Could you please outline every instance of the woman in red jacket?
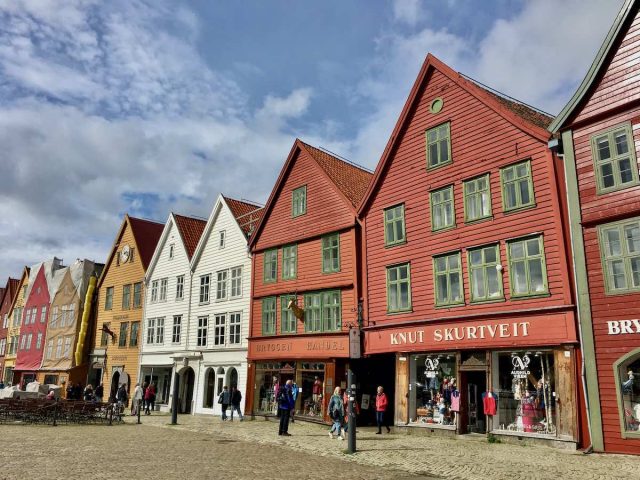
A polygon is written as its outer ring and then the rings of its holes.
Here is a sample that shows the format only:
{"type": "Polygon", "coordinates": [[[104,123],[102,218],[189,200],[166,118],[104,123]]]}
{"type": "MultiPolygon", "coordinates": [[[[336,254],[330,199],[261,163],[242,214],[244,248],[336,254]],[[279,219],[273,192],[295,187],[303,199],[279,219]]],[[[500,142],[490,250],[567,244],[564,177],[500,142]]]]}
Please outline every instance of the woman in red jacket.
{"type": "Polygon", "coordinates": [[[384,423],[388,433],[390,433],[390,429],[388,425],[385,424],[384,419],[384,415],[388,405],[388,400],[386,395],[382,386],[377,386],[376,407],[376,420],[378,428],[377,434],[382,434],[381,429],[384,423]]]}

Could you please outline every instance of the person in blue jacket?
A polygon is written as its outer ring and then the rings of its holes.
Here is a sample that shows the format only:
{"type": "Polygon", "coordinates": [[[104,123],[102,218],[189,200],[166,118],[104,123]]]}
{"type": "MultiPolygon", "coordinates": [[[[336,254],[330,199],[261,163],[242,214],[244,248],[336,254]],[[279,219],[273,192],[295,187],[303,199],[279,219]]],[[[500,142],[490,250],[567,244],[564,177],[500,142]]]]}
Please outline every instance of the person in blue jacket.
{"type": "Polygon", "coordinates": [[[291,411],[293,410],[294,406],[293,393],[292,380],[287,380],[285,386],[279,390],[277,400],[280,411],[279,434],[281,436],[292,436],[288,433],[288,429],[291,411]]]}

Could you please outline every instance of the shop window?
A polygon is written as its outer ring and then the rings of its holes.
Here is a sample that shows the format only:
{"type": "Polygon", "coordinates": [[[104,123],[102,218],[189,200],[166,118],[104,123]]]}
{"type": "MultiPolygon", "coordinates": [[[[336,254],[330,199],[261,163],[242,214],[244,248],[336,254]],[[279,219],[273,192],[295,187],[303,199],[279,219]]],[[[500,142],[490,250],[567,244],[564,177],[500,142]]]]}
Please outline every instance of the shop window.
{"type": "Polygon", "coordinates": [[[277,279],[277,273],[278,251],[277,249],[272,249],[264,252],[264,262],[263,281],[266,283],[271,282],[275,282],[277,279]]]}
{"type": "Polygon", "coordinates": [[[507,244],[512,297],[542,295],[547,294],[548,290],[543,240],[542,235],[530,238],[510,241],[507,244]]]}
{"type": "Polygon", "coordinates": [[[290,245],[283,248],[283,253],[282,257],[283,262],[282,273],[282,279],[295,279],[297,275],[297,245],[290,245]]]}
{"type": "Polygon", "coordinates": [[[448,122],[429,129],[426,133],[426,144],[427,168],[430,169],[445,165],[451,163],[450,146],[450,125],[448,122]]]}
{"type": "Polygon", "coordinates": [[[405,229],[404,204],[384,209],[385,244],[387,246],[391,246],[403,243],[406,241],[405,229]]]}
{"type": "Polygon", "coordinates": [[[461,255],[460,252],[444,255],[433,258],[434,266],[435,288],[435,300],[436,306],[443,306],[456,305],[464,303],[462,280],[461,255]]]}
{"type": "Polygon", "coordinates": [[[493,418],[493,431],[519,432],[548,435],[556,435],[556,405],[555,364],[553,351],[515,351],[511,352],[493,352],[493,392],[497,397],[496,414],[493,418]]]}
{"type": "Polygon", "coordinates": [[[205,373],[205,388],[203,406],[205,408],[213,408],[214,403],[215,379],[215,372],[212,368],[208,368],[205,373]]]}
{"type": "Polygon", "coordinates": [[[411,311],[411,296],[410,273],[410,263],[392,266],[387,268],[387,311],[391,313],[407,311],[411,311]]]}
{"type": "Polygon", "coordinates": [[[270,297],[262,300],[262,335],[271,335],[275,334],[276,318],[276,297],[270,297]]]}
{"type": "Polygon", "coordinates": [[[225,385],[225,379],[224,374],[225,376],[225,372],[224,368],[220,367],[217,369],[216,376],[217,379],[216,384],[216,398],[218,398],[222,392],[225,385]]]}
{"type": "Polygon", "coordinates": [[[599,240],[602,258],[606,292],[610,294],[631,292],[640,290],[640,221],[636,220],[600,226],[598,230],[599,234],[599,240]]]}
{"type": "Polygon", "coordinates": [[[281,331],[283,334],[290,333],[296,333],[296,318],[292,310],[288,308],[289,301],[295,300],[295,296],[280,296],[281,308],[281,331]]]}
{"type": "Polygon", "coordinates": [[[508,166],[501,169],[501,177],[503,201],[503,209],[505,212],[529,207],[535,204],[533,185],[531,170],[531,161],[527,161],[508,166]]]}
{"type": "Polygon", "coordinates": [[[468,251],[468,261],[470,274],[471,302],[489,301],[503,298],[503,291],[501,274],[497,267],[499,264],[499,245],[494,245],[477,248],[468,251]]]}
{"type": "Polygon", "coordinates": [[[302,215],[306,213],[307,204],[306,199],[306,186],[302,186],[292,191],[292,216],[295,217],[302,215]]]}
{"type": "Polygon", "coordinates": [[[615,364],[614,368],[616,377],[619,407],[621,418],[621,426],[623,435],[631,434],[640,435],[640,349],[637,349],[621,359],[615,364]]]}
{"type": "Polygon", "coordinates": [[[339,234],[333,234],[322,238],[322,263],[323,273],[329,273],[338,272],[340,269],[340,259],[339,252],[340,238],[339,234]]]}
{"type": "Polygon", "coordinates": [[[325,363],[303,363],[299,366],[301,371],[300,378],[301,385],[299,385],[302,389],[300,403],[296,405],[296,409],[298,409],[300,414],[311,417],[316,417],[323,418],[324,412],[325,402],[323,402],[325,382],[325,363]]]}
{"type": "Polygon", "coordinates": [[[431,227],[432,231],[437,231],[456,226],[455,225],[454,189],[452,184],[450,186],[434,191],[430,193],[431,221],[431,227]]]}
{"type": "Polygon", "coordinates": [[[44,380],[44,384],[49,385],[57,385],[58,383],[58,375],[45,375],[44,380]]]}
{"type": "Polygon", "coordinates": [[[238,386],[238,374],[237,370],[233,367],[231,367],[227,370],[226,377],[226,384],[229,388],[230,389],[238,386]]]}
{"type": "Polygon", "coordinates": [[[483,219],[488,218],[492,215],[492,211],[490,185],[490,176],[487,174],[477,178],[463,182],[465,222],[471,222],[483,219]]]}
{"type": "Polygon", "coordinates": [[[456,356],[452,354],[430,354],[428,355],[411,355],[410,360],[410,383],[411,381],[409,400],[409,423],[420,424],[441,425],[455,427],[456,423],[456,415],[460,407],[460,398],[456,383],[456,356]]]}
{"type": "Polygon", "coordinates": [[[631,124],[624,124],[615,127],[611,130],[594,135],[591,139],[592,152],[597,183],[597,190],[599,194],[605,193],[629,187],[638,183],[638,172],[631,124]]]}
{"type": "Polygon", "coordinates": [[[280,371],[284,365],[278,362],[270,363],[256,363],[256,385],[259,386],[255,396],[255,402],[254,406],[255,410],[261,413],[273,414],[277,414],[277,407],[276,396],[280,385],[279,382],[280,371]]]}

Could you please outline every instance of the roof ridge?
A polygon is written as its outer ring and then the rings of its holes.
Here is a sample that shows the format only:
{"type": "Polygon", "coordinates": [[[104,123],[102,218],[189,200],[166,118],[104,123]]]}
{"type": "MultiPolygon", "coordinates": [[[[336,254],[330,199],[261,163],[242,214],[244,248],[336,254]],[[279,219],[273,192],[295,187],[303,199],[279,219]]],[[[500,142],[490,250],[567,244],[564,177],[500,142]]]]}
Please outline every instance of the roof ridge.
{"type": "Polygon", "coordinates": [[[244,200],[241,200],[221,194],[224,199],[228,201],[229,200],[231,200],[236,202],[243,203],[250,206],[254,206],[258,208],[263,208],[264,206],[265,205],[261,205],[256,202],[244,200]]]}
{"type": "Polygon", "coordinates": [[[144,218],[136,217],[132,216],[127,214],[130,220],[134,220],[136,221],[149,223],[153,224],[164,225],[164,223],[162,222],[157,222],[159,221],[144,218]]]}
{"type": "Polygon", "coordinates": [[[366,173],[373,174],[372,170],[365,167],[343,157],[341,157],[337,154],[330,151],[322,147],[317,147],[309,144],[301,140],[299,140],[302,144],[309,148],[320,151],[320,152],[330,156],[339,161],[349,166],[353,167],[362,171],[366,173]]]}

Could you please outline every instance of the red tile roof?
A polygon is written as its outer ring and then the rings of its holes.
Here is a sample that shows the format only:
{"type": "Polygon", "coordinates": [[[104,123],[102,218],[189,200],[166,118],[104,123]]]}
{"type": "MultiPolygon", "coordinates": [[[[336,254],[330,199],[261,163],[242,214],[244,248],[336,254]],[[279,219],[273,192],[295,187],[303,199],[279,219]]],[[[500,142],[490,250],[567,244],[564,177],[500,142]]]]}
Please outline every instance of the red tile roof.
{"type": "Polygon", "coordinates": [[[189,259],[190,261],[206,225],[206,220],[181,215],[173,213],[178,229],[184,244],[189,259]]]}
{"type": "Polygon", "coordinates": [[[478,87],[482,89],[493,97],[505,107],[524,120],[537,126],[546,129],[551,124],[553,117],[535,109],[515,99],[507,98],[496,93],[474,82],[478,87]]]}
{"type": "Polygon", "coordinates": [[[164,224],[142,219],[136,218],[129,216],[129,222],[135,239],[139,254],[145,270],[146,270],[150,262],[157,244],[164,228],[164,224]]]}
{"type": "Polygon", "coordinates": [[[19,286],[20,280],[18,279],[12,278],[8,278],[7,284],[6,284],[5,288],[6,294],[8,294],[10,299],[12,300],[19,286]]]}
{"type": "Polygon", "coordinates": [[[331,180],[346,197],[351,202],[354,207],[358,207],[364,196],[367,190],[373,174],[367,171],[362,168],[334,156],[325,151],[312,146],[301,141],[301,143],[325,172],[331,180]]]}
{"type": "Polygon", "coordinates": [[[258,205],[239,200],[238,200],[223,196],[225,201],[229,207],[231,211],[245,235],[250,236],[253,232],[262,217],[263,212],[263,208],[258,205]]]}
{"type": "Polygon", "coordinates": [[[0,288],[0,304],[1,304],[4,298],[5,290],[7,289],[3,288],[0,288]]]}

